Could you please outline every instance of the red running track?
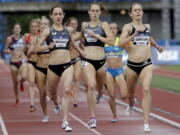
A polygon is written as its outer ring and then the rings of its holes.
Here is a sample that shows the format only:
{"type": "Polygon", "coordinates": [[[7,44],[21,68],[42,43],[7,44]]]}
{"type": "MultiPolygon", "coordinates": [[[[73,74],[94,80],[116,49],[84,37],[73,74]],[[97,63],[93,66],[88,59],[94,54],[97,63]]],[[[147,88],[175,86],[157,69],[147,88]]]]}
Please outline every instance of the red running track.
{"type": "Polygon", "coordinates": [[[173,78],[180,79],[180,72],[176,71],[169,70],[161,69],[155,69],[154,72],[155,74],[167,77],[172,77],[173,78]]]}
{"type": "MultiPolygon", "coordinates": [[[[151,111],[156,114],[160,115],[169,119],[178,123],[180,123],[180,108],[178,104],[180,101],[180,94],[177,94],[165,91],[161,89],[155,88],[151,88],[152,100],[152,107],[151,111]]],[[[139,91],[137,92],[136,93],[136,97],[139,102],[142,98],[142,91],[141,86],[137,86],[136,91],[139,91]]]]}
{"type": "MultiPolygon", "coordinates": [[[[21,105],[17,108],[13,107],[14,97],[12,87],[12,82],[9,71],[5,65],[0,65],[0,112],[5,124],[7,131],[10,135],[72,135],[112,135],[110,134],[117,135],[144,135],[143,128],[143,116],[141,113],[135,112],[130,116],[126,116],[124,112],[126,107],[119,105],[117,106],[119,122],[115,123],[110,122],[112,116],[106,99],[102,99],[101,103],[97,105],[96,113],[97,117],[97,127],[95,130],[91,130],[85,126],[89,118],[89,115],[87,107],[85,95],[84,91],[80,91],[80,102],[78,108],[72,108],[70,115],[70,123],[73,129],[73,133],[66,133],[60,128],[62,121],[62,112],[58,115],[54,115],[49,104],[49,113],[50,119],[49,123],[41,123],[40,121],[42,116],[40,115],[42,114],[38,99],[38,93],[36,93],[36,101],[37,111],[33,113],[29,113],[29,103],[27,91],[20,93],[21,97],[21,105]]],[[[149,135],[179,135],[180,131],[179,129],[168,125],[153,118],[150,118],[150,124],[152,131],[149,135]]],[[[2,128],[0,131],[0,135],[3,135],[2,128]]]]}

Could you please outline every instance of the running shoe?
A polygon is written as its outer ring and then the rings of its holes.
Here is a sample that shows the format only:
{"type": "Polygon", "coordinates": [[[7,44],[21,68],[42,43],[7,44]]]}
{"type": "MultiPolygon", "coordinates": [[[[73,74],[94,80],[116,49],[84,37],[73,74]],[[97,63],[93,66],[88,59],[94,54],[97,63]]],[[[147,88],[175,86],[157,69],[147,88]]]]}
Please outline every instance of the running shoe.
{"type": "Polygon", "coordinates": [[[23,81],[20,81],[20,91],[23,92],[24,90],[23,81]]]}
{"type": "Polygon", "coordinates": [[[45,123],[49,121],[49,117],[46,115],[44,115],[42,120],[40,121],[44,123],[45,123]]]}
{"type": "Polygon", "coordinates": [[[144,126],[144,132],[150,132],[151,130],[148,123],[145,123],[144,126]]]}
{"type": "Polygon", "coordinates": [[[63,130],[64,128],[66,132],[71,132],[72,130],[72,128],[70,127],[68,122],[63,122],[61,127],[63,130]]]}
{"type": "Polygon", "coordinates": [[[73,102],[73,106],[74,108],[78,107],[78,102],[76,101],[73,102]]]}
{"type": "Polygon", "coordinates": [[[135,106],[133,105],[138,103],[138,102],[136,98],[134,98],[130,101],[132,102],[128,105],[133,106],[135,106]]]}
{"type": "Polygon", "coordinates": [[[92,119],[88,121],[88,124],[90,128],[96,128],[96,120],[97,119],[93,118],[92,119]]]}
{"type": "Polygon", "coordinates": [[[20,104],[20,103],[19,99],[16,99],[14,106],[14,107],[18,107],[20,104]]]}
{"type": "Polygon", "coordinates": [[[58,106],[54,106],[53,109],[53,110],[55,114],[59,114],[60,112],[60,106],[56,105],[58,106]]]}
{"type": "Polygon", "coordinates": [[[133,98],[133,105],[138,103],[137,99],[135,98],[133,98]]]}
{"type": "Polygon", "coordinates": [[[100,102],[100,100],[102,96],[99,94],[98,94],[96,98],[96,104],[99,104],[100,102]]]}
{"type": "Polygon", "coordinates": [[[110,121],[113,123],[115,123],[119,121],[117,117],[115,117],[110,121]]]}
{"type": "Polygon", "coordinates": [[[125,114],[128,116],[132,114],[133,110],[133,106],[129,106],[129,104],[125,110],[125,114]]]}
{"type": "Polygon", "coordinates": [[[78,107],[78,105],[79,104],[75,103],[73,105],[74,108],[78,107]]]}
{"type": "Polygon", "coordinates": [[[31,112],[35,112],[36,111],[36,107],[33,105],[31,105],[29,111],[31,112]]]}

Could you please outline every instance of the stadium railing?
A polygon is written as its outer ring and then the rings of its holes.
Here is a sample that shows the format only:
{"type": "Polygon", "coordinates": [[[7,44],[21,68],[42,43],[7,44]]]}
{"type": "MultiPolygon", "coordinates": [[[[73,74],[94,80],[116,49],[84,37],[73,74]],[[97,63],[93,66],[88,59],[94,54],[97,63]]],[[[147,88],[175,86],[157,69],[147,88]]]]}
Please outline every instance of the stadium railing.
{"type": "Polygon", "coordinates": [[[180,40],[176,40],[170,39],[172,40],[157,40],[158,45],[163,46],[180,46],[180,40]]]}
{"type": "Polygon", "coordinates": [[[100,2],[145,2],[154,1],[158,1],[156,0],[0,0],[0,2],[54,2],[52,1],[57,2],[95,2],[93,1],[100,2]]]}

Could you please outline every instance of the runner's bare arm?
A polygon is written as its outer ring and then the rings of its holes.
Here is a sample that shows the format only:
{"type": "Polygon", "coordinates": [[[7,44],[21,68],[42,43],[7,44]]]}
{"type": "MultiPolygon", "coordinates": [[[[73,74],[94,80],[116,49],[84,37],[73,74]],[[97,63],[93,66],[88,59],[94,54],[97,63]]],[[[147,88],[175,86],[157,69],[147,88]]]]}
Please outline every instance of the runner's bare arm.
{"type": "Polygon", "coordinates": [[[40,36],[40,38],[38,42],[36,47],[35,52],[42,52],[47,50],[51,48],[52,48],[52,44],[51,43],[47,46],[42,46],[43,43],[47,38],[50,32],[50,29],[48,28],[44,30],[40,36]]]}
{"type": "Polygon", "coordinates": [[[6,40],[5,47],[3,52],[6,53],[11,54],[11,49],[10,51],[9,46],[11,42],[11,37],[8,37],[6,40]]]}
{"type": "Polygon", "coordinates": [[[138,33],[136,32],[130,36],[128,38],[128,35],[130,31],[130,24],[125,24],[123,27],[122,32],[120,36],[120,40],[118,45],[120,46],[118,47],[122,47],[122,48],[126,46],[128,43],[129,42],[130,42],[133,37],[138,33]]]}

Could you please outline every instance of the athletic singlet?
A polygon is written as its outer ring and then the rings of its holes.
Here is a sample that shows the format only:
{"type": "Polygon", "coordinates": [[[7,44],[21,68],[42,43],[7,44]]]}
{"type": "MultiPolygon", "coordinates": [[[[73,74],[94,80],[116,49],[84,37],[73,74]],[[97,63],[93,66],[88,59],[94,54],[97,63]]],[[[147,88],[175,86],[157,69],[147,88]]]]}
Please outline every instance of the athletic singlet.
{"type": "Polygon", "coordinates": [[[65,28],[64,27],[62,31],[59,31],[55,30],[52,26],[50,29],[50,33],[47,39],[48,39],[48,43],[49,45],[52,41],[53,43],[54,41],[55,45],[50,51],[61,49],[65,49],[69,50],[69,47],[70,35],[67,29],[65,28]]]}
{"type": "MultiPolygon", "coordinates": [[[[138,46],[140,45],[141,46],[150,46],[150,32],[146,26],[145,25],[145,30],[143,32],[139,32],[136,36],[132,38],[131,43],[131,45],[135,46],[139,45],[138,46]]],[[[130,36],[135,33],[136,30],[134,26],[131,24],[132,26],[132,30],[130,34],[128,35],[130,36]]]]}
{"type": "MultiPolygon", "coordinates": [[[[25,43],[31,45],[31,34],[29,33],[25,41],[25,43]]],[[[37,33],[36,43],[39,39],[39,33],[37,33]]]]}
{"type": "Polygon", "coordinates": [[[31,36],[32,35],[28,34],[27,38],[25,42],[27,43],[25,44],[30,44],[31,40],[31,36]]]}
{"type": "Polygon", "coordinates": [[[111,58],[114,57],[112,58],[118,57],[122,57],[123,53],[123,49],[119,47],[118,48],[119,39],[117,36],[116,39],[114,43],[114,46],[110,46],[106,44],[104,48],[105,54],[106,54],[106,58],[111,58]]]}
{"type": "Polygon", "coordinates": [[[84,33],[83,33],[85,41],[84,44],[86,46],[95,46],[104,47],[104,43],[99,40],[96,38],[89,36],[88,32],[92,31],[96,34],[101,35],[99,36],[105,37],[105,34],[103,29],[102,28],[101,23],[99,23],[96,27],[92,28],[88,25],[90,24],[87,24],[84,30],[84,33]]]}
{"type": "Polygon", "coordinates": [[[12,50],[19,50],[23,49],[24,46],[24,42],[22,37],[20,37],[17,41],[13,35],[11,38],[11,42],[9,46],[9,49],[12,50]]]}

